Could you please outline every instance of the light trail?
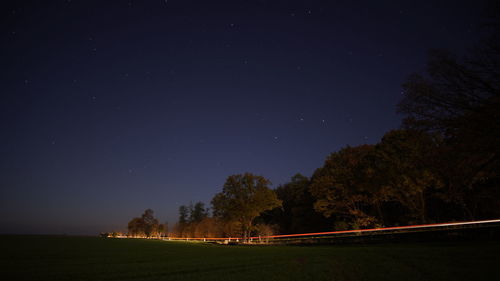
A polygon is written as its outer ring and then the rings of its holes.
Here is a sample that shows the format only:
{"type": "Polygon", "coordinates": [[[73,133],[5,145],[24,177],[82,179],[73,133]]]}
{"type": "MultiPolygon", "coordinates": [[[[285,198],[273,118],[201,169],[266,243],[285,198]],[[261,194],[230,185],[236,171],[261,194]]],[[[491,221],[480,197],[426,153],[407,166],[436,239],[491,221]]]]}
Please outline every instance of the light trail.
{"type": "MultiPolygon", "coordinates": [[[[423,224],[420,225],[402,226],[379,228],[352,230],[337,231],[327,232],[309,233],[297,234],[275,235],[267,236],[262,236],[259,238],[271,238],[290,237],[313,236],[318,235],[322,235],[343,234],[348,233],[371,232],[392,230],[415,229],[422,228],[426,228],[441,227],[452,226],[469,225],[478,224],[495,223],[499,223],[500,219],[496,219],[494,220],[470,221],[463,222],[447,223],[423,224]]],[[[260,237],[249,237],[255,239],[260,237]]]]}
{"type": "MultiPolygon", "coordinates": [[[[439,223],[429,224],[425,224],[405,226],[401,226],[378,228],[351,230],[324,232],[309,233],[295,234],[273,235],[267,236],[257,236],[249,237],[246,239],[258,239],[281,238],[285,238],[302,237],[311,236],[334,235],[339,234],[358,233],[377,232],[395,230],[434,228],[453,226],[475,225],[479,224],[500,223],[500,219],[496,219],[492,220],[469,221],[459,222],[439,223]]],[[[234,241],[245,240],[241,237],[215,237],[211,238],[207,237],[192,237],[188,238],[172,237],[167,237],[162,240],[201,240],[205,241],[216,240],[223,240],[234,241]]]]}

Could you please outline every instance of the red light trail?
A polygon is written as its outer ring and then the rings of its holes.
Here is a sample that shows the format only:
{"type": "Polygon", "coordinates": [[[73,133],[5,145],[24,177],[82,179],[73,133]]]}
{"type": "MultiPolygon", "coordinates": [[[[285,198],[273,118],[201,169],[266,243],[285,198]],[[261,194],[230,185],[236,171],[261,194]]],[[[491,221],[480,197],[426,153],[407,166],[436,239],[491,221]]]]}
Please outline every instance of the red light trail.
{"type": "MultiPolygon", "coordinates": [[[[351,230],[336,231],[326,232],[308,233],[296,234],[274,235],[266,236],[257,236],[246,238],[249,239],[258,239],[281,238],[285,238],[302,237],[313,236],[332,235],[354,233],[361,233],[378,232],[394,230],[419,229],[437,228],[441,227],[474,225],[483,224],[496,223],[500,223],[500,219],[495,219],[493,220],[467,221],[463,222],[436,223],[432,224],[426,224],[405,226],[401,226],[378,228],[351,230]]],[[[164,240],[204,240],[202,241],[211,240],[220,240],[237,241],[242,240],[245,238],[237,237],[232,237],[220,238],[222,237],[206,238],[194,237],[190,238],[168,237],[164,240]]]]}

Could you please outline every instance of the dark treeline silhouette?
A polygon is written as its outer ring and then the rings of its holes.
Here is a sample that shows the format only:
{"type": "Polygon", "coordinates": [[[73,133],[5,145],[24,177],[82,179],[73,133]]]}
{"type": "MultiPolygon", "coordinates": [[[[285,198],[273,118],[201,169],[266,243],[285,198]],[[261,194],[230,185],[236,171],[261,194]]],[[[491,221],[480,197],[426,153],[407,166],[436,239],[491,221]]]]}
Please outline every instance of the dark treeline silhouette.
{"type": "MultiPolygon", "coordinates": [[[[229,176],[221,191],[212,198],[212,217],[202,202],[181,207],[179,221],[171,234],[184,237],[195,236],[200,237],[231,236],[244,237],[277,233],[294,233],[339,230],[464,220],[500,218],[500,183],[499,179],[500,163],[500,51],[499,16],[488,21],[489,36],[465,57],[461,59],[444,50],[434,50],[430,52],[427,70],[423,73],[412,75],[403,85],[405,95],[398,106],[398,111],[405,115],[402,128],[385,133],[380,142],[372,145],[348,146],[328,156],[323,166],[317,169],[310,179],[298,173],[290,181],[273,190],[269,188],[270,183],[266,178],[248,173],[229,176]]],[[[142,233],[148,234],[154,232],[147,227],[142,233]]]]}
{"type": "Polygon", "coordinates": [[[154,217],[154,213],[152,209],[147,209],[141,217],[137,217],[132,219],[128,224],[128,237],[147,237],[145,238],[153,237],[159,237],[164,236],[167,231],[168,233],[168,226],[165,224],[160,224],[158,220],[154,217]]]}
{"type": "Polygon", "coordinates": [[[209,216],[209,209],[204,206],[206,205],[202,202],[198,202],[193,205],[191,202],[188,206],[182,205],[179,208],[179,218],[178,222],[174,226],[173,230],[171,234],[178,237],[214,237],[217,233],[215,229],[214,219],[209,216]]]}
{"type": "Polygon", "coordinates": [[[261,176],[254,175],[250,173],[246,173],[241,175],[233,175],[228,177],[222,191],[214,196],[211,202],[212,208],[212,216],[209,216],[209,211],[202,202],[186,206],[182,205],[179,209],[179,219],[173,230],[170,234],[179,237],[247,237],[253,234],[268,235],[274,233],[271,226],[261,223],[255,224],[256,219],[262,212],[272,209],[281,205],[274,191],[269,188],[270,181],[261,176]]]}

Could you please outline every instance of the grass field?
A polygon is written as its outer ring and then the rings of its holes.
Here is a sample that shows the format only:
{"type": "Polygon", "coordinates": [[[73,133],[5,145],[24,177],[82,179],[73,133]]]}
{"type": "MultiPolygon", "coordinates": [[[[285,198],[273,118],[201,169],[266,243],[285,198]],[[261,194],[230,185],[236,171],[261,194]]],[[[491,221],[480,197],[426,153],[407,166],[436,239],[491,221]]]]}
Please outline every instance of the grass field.
{"type": "Polygon", "coordinates": [[[107,239],[84,237],[27,236],[0,236],[1,257],[0,262],[0,280],[203,280],[383,280],[500,280],[498,266],[500,262],[500,242],[424,243],[405,244],[320,246],[225,246],[197,243],[171,242],[131,239],[107,239]]]}

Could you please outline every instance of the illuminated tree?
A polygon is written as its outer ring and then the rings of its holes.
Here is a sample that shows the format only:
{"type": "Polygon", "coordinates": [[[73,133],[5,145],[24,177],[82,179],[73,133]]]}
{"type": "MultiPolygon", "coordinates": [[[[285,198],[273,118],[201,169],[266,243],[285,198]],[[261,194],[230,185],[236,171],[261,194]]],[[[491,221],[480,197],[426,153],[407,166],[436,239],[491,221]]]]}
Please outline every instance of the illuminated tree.
{"type": "Polygon", "coordinates": [[[331,154],[327,159],[323,167],[318,169],[314,174],[311,181],[310,190],[316,201],[314,205],[315,210],[321,213],[327,218],[334,217],[338,220],[347,222],[354,228],[373,226],[379,222],[375,215],[370,213],[372,207],[376,192],[371,181],[367,180],[365,170],[367,155],[373,151],[373,146],[369,145],[364,145],[356,147],[346,147],[337,152],[331,154]]]}
{"type": "Polygon", "coordinates": [[[193,223],[197,223],[201,222],[204,218],[208,217],[208,211],[205,207],[204,203],[202,202],[198,202],[191,208],[190,217],[190,222],[193,223]]]}
{"type": "MultiPolygon", "coordinates": [[[[421,131],[409,130],[395,130],[386,133],[379,144],[377,144],[371,158],[371,165],[374,174],[373,183],[379,185],[379,194],[384,202],[393,202],[399,204],[405,208],[410,223],[415,222],[426,223],[428,218],[428,201],[443,189],[443,184],[442,180],[436,169],[431,163],[441,143],[440,138],[421,131]]],[[[400,218],[405,214],[399,214],[400,218]]]]}
{"type": "Polygon", "coordinates": [[[146,209],[144,213],[141,218],[143,222],[143,229],[146,236],[146,237],[157,236],[157,235],[159,228],[159,221],[154,216],[154,211],[151,209],[146,209]]]}
{"type": "Polygon", "coordinates": [[[261,176],[257,176],[250,173],[234,175],[228,177],[222,191],[214,196],[212,200],[213,212],[214,217],[226,221],[231,221],[238,222],[243,236],[245,238],[249,237],[253,224],[253,220],[263,212],[281,206],[281,202],[277,197],[274,191],[269,188],[270,181],[261,176]]]}
{"type": "Polygon", "coordinates": [[[132,237],[144,236],[144,229],[143,222],[141,218],[133,218],[128,224],[128,235],[132,237]]]}
{"type": "Polygon", "coordinates": [[[128,224],[128,230],[129,236],[137,237],[138,236],[145,236],[147,237],[158,236],[160,231],[160,225],[158,220],[153,216],[154,212],[150,209],[146,209],[144,213],[140,218],[133,218],[128,224]]]}

